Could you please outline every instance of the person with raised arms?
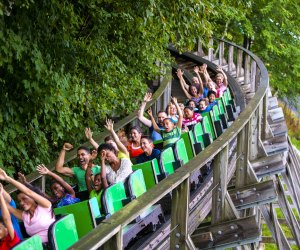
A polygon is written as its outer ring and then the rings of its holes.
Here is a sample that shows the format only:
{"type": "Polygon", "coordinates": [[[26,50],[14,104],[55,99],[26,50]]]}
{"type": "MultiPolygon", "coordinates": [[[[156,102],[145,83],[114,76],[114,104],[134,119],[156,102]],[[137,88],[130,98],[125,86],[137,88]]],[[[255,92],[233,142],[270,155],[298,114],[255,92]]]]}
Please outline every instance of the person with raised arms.
{"type": "MultiPolygon", "coordinates": [[[[104,138],[104,142],[107,143],[112,144],[114,147],[117,153],[118,158],[129,158],[129,153],[127,149],[124,145],[120,140],[118,136],[114,130],[114,121],[110,119],[106,119],[106,121],[105,128],[112,134],[104,138]]],[[[89,140],[93,147],[97,150],[99,146],[99,144],[94,140],[92,136],[93,134],[90,128],[86,128],[85,131],[86,138],[89,140]]]]}
{"type": "MultiPolygon", "coordinates": [[[[147,102],[151,101],[152,97],[152,94],[150,93],[146,93],[142,103],[138,112],[138,117],[139,121],[149,128],[149,133],[151,138],[153,142],[159,140],[163,139],[162,138],[160,134],[154,130],[153,125],[151,120],[147,119],[144,115],[144,113],[147,102]]],[[[163,130],[163,120],[168,117],[167,113],[164,111],[159,111],[157,114],[157,124],[161,130],[162,128],[163,130]]]]}
{"type": "Polygon", "coordinates": [[[98,148],[98,154],[100,158],[101,164],[101,184],[104,189],[108,187],[108,185],[111,185],[116,183],[122,181],[124,182],[127,177],[132,173],[132,164],[129,158],[123,158],[121,159],[117,157],[115,149],[111,144],[101,144],[98,148]]]}
{"type": "Polygon", "coordinates": [[[179,68],[177,71],[177,74],[181,88],[185,95],[189,100],[193,100],[198,106],[199,101],[203,98],[203,87],[202,80],[199,84],[199,87],[195,85],[190,85],[186,84],[186,83],[183,76],[184,75],[184,71],[179,68]]]}
{"type": "Polygon", "coordinates": [[[153,124],[155,131],[160,132],[163,139],[163,145],[164,149],[172,146],[176,141],[180,139],[182,126],[183,116],[182,112],[178,104],[177,100],[178,99],[174,97],[170,98],[175,105],[177,109],[178,113],[178,121],[175,125],[170,118],[166,118],[162,121],[164,126],[161,130],[155,121],[155,120],[153,116],[151,108],[150,110],[149,108],[148,113],[150,117],[153,124]]]}
{"type": "Polygon", "coordinates": [[[43,243],[48,243],[48,229],[51,224],[55,221],[55,217],[52,210],[52,206],[51,202],[42,196],[38,194],[31,190],[21,183],[8,176],[4,170],[0,168],[0,180],[5,181],[11,184],[17,188],[20,192],[17,196],[21,210],[8,205],[9,212],[13,214],[17,218],[23,221],[26,231],[29,236],[39,235],[43,243]]]}
{"type": "MultiPolygon", "coordinates": [[[[60,152],[57,162],[55,166],[55,170],[59,173],[70,177],[75,177],[79,188],[79,191],[83,191],[87,190],[85,179],[85,172],[87,168],[88,163],[93,160],[96,156],[94,153],[93,155],[91,151],[88,147],[82,146],[77,149],[77,154],[78,162],[79,166],[75,166],[71,168],[66,166],[64,166],[65,156],[66,152],[71,150],[74,146],[69,143],[64,143],[62,150],[60,152]]],[[[93,176],[99,172],[99,166],[93,165],[92,172],[93,176]]]]}
{"type": "Polygon", "coordinates": [[[20,242],[20,239],[14,228],[9,211],[7,207],[6,202],[4,196],[4,189],[1,183],[0,184],[0,204],[2,215],[0,219],[0,249],[3,250],[9,250],[13,247],[20,242]]]}
{"type": "Polygon", "coordinates": [[[76,198],[75,192],[71,186],[59,176],[53,172],[48,169],[45,165],[42,164],[37,166],[37,171],[42,175],[46,175],[52,178],[51,186],[51,190],[55,198],[50,199],[55,201],[54,206],[56,207],[60,207],[73,204],[79,202],[80,202],[80,198],[76,198]]]}

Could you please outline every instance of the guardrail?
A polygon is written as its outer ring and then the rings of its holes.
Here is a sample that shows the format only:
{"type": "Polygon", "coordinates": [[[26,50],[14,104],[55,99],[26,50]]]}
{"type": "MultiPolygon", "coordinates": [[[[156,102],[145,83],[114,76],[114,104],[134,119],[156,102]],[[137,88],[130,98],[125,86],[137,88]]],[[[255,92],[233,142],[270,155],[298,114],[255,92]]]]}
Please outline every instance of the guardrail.
{"type": "MultiPolygon", "coordinates": [[[[227,61],[229,74],[234,71],[234,65],[236,69],[236,76],[245,76],[245,84],[250,84],[250,89],[255,91],[255,94],[245,107],[243,111],[232,125],[208,147],[188,163],[177,170],[145,194],[134,200],[127,205],[125,209],[122,209],[114,214],[105,222],[89,233],[68,249],[97,249],[102,246],[106,249],[122,249],[122,227],[128,224],[146,209],[157,202],[167,194],[172,192],[171,227],[170,232],[170,249],[186,249],[192,245],[189,235],[188,229],[189,203],[190,196],[189,189],[189,179],[192,173],[198,170],[214,158],[213,170],[212,211],[212,223],[220,222],[224,220],[228,209],[226,205],[227,194],[228,150],[230,141],[237,140],[236,181],[236,187],[242,186],[248,183],[247,177],[248,165],[248,161],[257,157],[259,140],[265,137],[267,130],[267,91],[269,83],[268,73],[264,65],[260,59],[248,50],[229,42],[223,40],[219,40],[219,64],[224,65],[225,61],[224,55],[228,55],[227,61]],[[234,57],[237,61],[234,63],[234,57]]],[[[208,57],[211,61],[216,60],[210,48],[208,57]]],[[[232,84],[238,86],[237,83],[229,82],[232,84]]],[[[127,119],[131,120],[135,118],[133,117],[127,119]]],[[[120,124],[115,128],[120,128],[120,124]]]]}

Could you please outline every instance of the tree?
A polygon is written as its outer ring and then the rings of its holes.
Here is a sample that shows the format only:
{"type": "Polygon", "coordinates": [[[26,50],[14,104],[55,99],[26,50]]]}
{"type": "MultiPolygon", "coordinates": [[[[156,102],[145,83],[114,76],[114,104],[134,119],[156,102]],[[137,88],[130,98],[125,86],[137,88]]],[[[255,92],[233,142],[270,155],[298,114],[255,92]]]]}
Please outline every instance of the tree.
{"type": "Polygon", "coordinates": [[[239,43],[259,56],[267,67],[269,72],[271,86],[281,97],[286,96],[291,100],[298,96],[294,93],[300,93],[300,72],[299,67],[300,59],[299,55],[300,51],[300,33],[298,28],[300,24],[300,5],[299,1],[277,1],[271,0],[255,1],[252,0],[248,1],[235,1],[235,3],[229,1],[223,2],[224,9],[231,5],[232,12],[224,11],[223,22],[229,22],[228,29],[224,33],[224,25],[220,20],[216,20],[217,25],[215,27],[216,34],[221,35],[228,39],[232,40],[236,43],[239,43]]]}
{"type": "Polygon", "coordinates": [[[0,5],[0,24],[3,28],[0,33],[1,58],[0,56],[1,112],[0,164],[5,166],[10,174],[20,168],[27,172],[40,163],[48,163],[65,140],[78,145],[85,126],[90,126],[95,130],[100,129],[106,115],[119,114],[126,115],[136,108],[137,101],[147,89],[146,79],[152,79],[159,74],[160,70],[155,64],[157,60],[169,66],[172,60],[166,49],[170,41],[179,48],[190,48],[199,34],[205,39],[213,32],[207,19],[214,11],[212,3],[189,0],[173,2],[163,0],[159,1],[148,0],[140,1],[100,1],[96,0],[86,1],[28,1],[3,1],[0,5]]]}

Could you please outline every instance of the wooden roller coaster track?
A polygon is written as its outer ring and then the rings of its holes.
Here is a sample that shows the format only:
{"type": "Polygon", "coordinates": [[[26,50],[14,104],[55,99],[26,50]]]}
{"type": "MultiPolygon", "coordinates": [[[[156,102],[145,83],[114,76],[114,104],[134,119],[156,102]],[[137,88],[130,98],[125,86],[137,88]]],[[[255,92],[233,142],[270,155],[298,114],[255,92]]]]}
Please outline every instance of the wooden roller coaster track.
{"type": "MultiPolygon", "coordinates": [[[[177,61],[177,67],[182,67],[188,70],[191,66],[206,63],[211,71],[215,71],[217,65],[221,65],[227,74],[231,90],[234,95],[236,103],[240,108],[241,112],[234,122],[211,144],[188,163],[179,168],[172,174],[152,188],[145,194],[132,201],[74,244],[68,249],[123,249],[122,229],[149,207],[157,203],[166,196],[171,194],[171,211],[170,218],[155,232],[149,237],[132,245],[130,249],[222,249],[226,248],[257,249],[262,241],[261,232],[262,223],[266,223],[279,249],[291,249],[291,245],[282,230],[276,215],[275,208],[280,206],[293,237],[293,241],[299,248],[300,244],[300,230],[295,214],[300,212],[299,159],[289,143],[282,113],[274,98],[270,94],[268,73],[263,63],[259,58],[249,51],[232,43],[219,39],[217,44],[211,43],[209,48],[204,49],[199,42],[197,51],[181,54],[172,47],[168,48],[177,61]],[[213,169],[196,192],[190,192],[190,180],[194,172],[198,171],[208,165],[213,169]],[[291,205],[286,196],[290,197],[291,205]],[[203,223],[209,216],[209,220],[203,223]]],[[[153,96],[153,100],[146,107],[152,107],[154,112],[166,108],[171,96],[172,92],[177,93],[178,84],[172,80],[171,69],[163,79],[157,81],[159,87],[153,96]]],[[[116,124],[116,130],[137,119],[136,115],[132,114],[116,124]]],[[[29,181],[41,181],[42,188],[46,180],[35,172],[28,176],[29,181]]],[[[95,137],[95,141],[102,141],[107,134],[103,133],[95,137]]],[[[67,162],[75,158],[76,154],[72,152],[67,155],[67,162]]],[[[16,191],[12,186],[7,186],[6,190],[10,192],[16,191]]],[[[49,167],[54,167],[54,161],[49,167]]]]}

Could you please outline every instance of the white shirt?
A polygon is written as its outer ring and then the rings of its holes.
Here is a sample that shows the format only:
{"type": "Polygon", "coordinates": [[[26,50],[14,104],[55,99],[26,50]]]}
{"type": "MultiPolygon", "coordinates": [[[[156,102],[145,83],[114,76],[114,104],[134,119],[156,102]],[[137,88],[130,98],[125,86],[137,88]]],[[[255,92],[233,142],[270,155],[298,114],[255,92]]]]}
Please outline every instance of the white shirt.
{"type": "Polygon", "coordinates": [[[107,179],[110,185],[114,184],[118,182],[123,181],[133,172],[132,169],[132,162],[127,158],[122,158],[121,161],[120,168],[119,168],[116,173],[110,166],[111,165],[106,165],[106,173],[107,179]]]}

